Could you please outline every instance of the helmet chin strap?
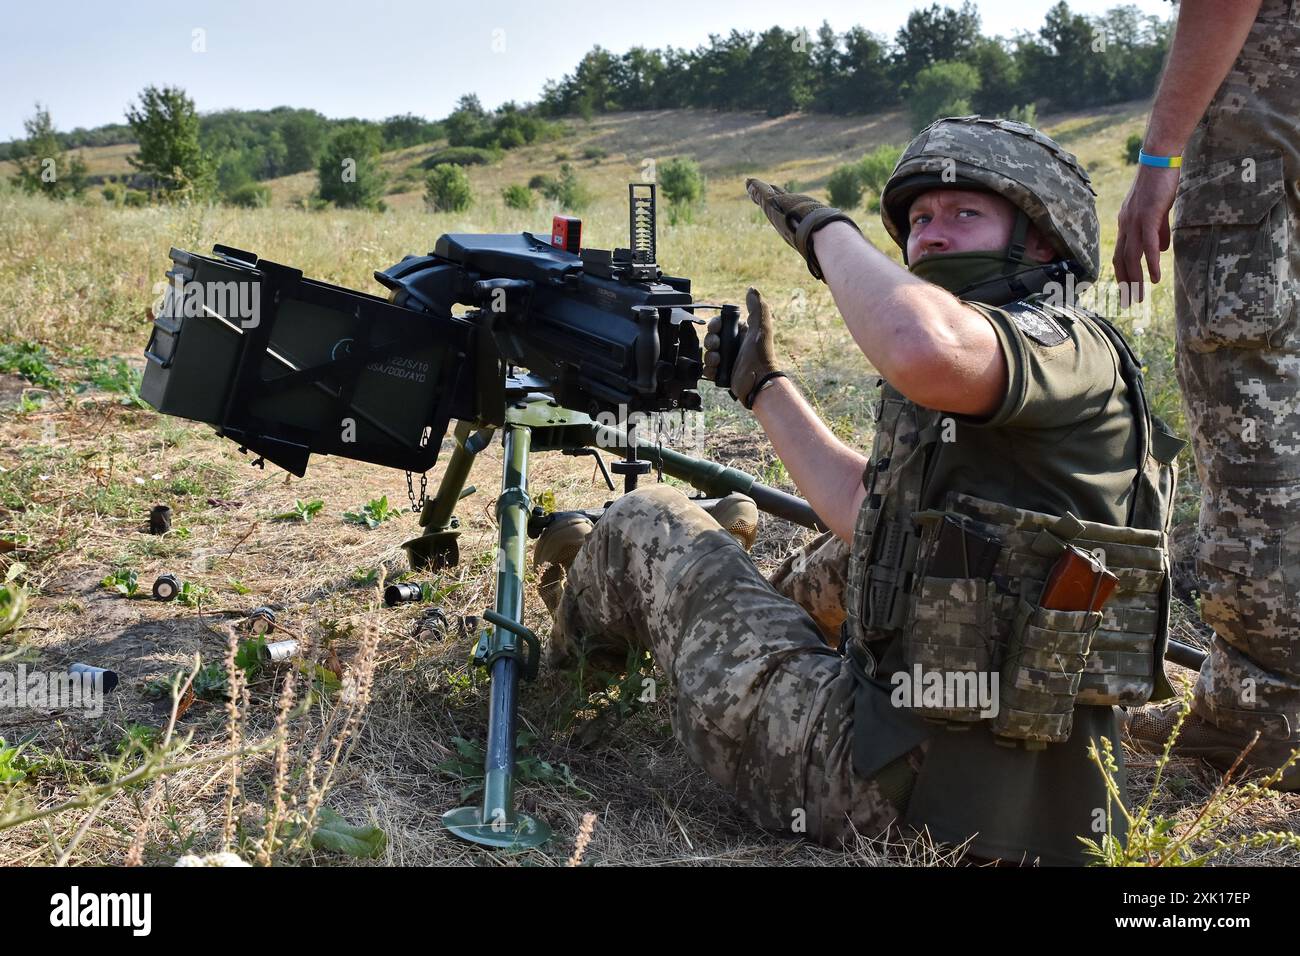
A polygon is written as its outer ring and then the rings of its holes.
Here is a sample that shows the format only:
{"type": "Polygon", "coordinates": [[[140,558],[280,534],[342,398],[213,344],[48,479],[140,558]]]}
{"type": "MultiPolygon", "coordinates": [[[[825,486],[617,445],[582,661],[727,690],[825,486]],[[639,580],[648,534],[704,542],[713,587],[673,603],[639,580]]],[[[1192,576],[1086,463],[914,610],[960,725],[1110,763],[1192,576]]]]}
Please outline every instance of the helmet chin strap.
{"type": "Polygon", "coordinates": [[[1026,258],[1026,241],[1028,229],[1030,222],[1026,213],[1021,209],[1017,209],[1016,219],[1006,251],[1007,264],[1003,271],[1007,276],[1026,264],[1032,264],[1026,258]]]}
{"type": "MultiPolygon", "coordinates": [[[[1028,215],[1021,209],[1017,209],[1015,222],[1004,255],[1005,263],[1000,277],[974,284],[975,289],[993,285],[984,295],[996,292],[1000,294],[1001,284],[1005,283],[1007,291],[1011,296],[1006,301],[1022,298],[1038,290],[1030,287],[1037,277],[1031,277],[1027,274],[1034,272],[1039,263],[1026,260],[1026,241],[1029,223],[1028,215]]],[[[969,290],[963,289],[958,297],[964,297],[969,290]]],[[[1047,281],[1044,277],[1038,284],[1039,289],[1047,281]]]]}

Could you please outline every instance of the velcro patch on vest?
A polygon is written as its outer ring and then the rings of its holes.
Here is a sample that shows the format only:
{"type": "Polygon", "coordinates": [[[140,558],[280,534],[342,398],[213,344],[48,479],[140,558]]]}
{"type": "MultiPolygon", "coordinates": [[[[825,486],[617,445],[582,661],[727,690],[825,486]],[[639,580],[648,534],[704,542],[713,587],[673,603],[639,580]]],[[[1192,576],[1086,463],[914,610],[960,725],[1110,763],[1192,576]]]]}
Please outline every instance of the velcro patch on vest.
{"type": "Polygon", "coordinates": [[[1006,305],[1004,309],[1025,335],[1044,346],[1055,346],[1063,343],[1069,338],[1068,334],[1052,314],[1036,306],[1026,302],[1016,302],[1006,305]]]}

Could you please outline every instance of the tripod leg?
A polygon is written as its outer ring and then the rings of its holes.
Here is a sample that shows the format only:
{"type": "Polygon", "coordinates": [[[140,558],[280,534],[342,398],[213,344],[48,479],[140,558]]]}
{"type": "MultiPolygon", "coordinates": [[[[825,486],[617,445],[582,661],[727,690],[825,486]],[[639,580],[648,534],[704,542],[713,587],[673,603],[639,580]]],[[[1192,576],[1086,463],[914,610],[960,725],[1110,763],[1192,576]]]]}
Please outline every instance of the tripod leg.
{"type": "Polygon", "coordinates": [[[425,529],[422,534],[403,543],[412,570],[438,570],[458,564],[458,521],[453,515],[459,499],[474,491],[473,486],[465,487],[477,450],[467,446],[473,427],[471,422],[458,422],[455,431],[455,447],[434,496],[426,501],[420,517],[420,526],[425,529]]]}
{"type": "Polygon", "coordinates": [[[475,652],[476,661],[488,667],[491,674],[488,737],[486,750],[484,802],[482,807],[463,807],[447,812],[442,819],[450,831],[471,842],[500,847],[530,847],[542,844],[550,837],[549,827],[541,820],[516,812],[513,806],[516,722],[519,677],[535,674],[538,647],[536,638],[520,623],[523,607],[523,582],[530,501],[527,494],[527,463],[531,433],[527,427],[506,423],[504,437],[504,461],[502,491],[498,501],[499,545],[495,614],[485,615],[494,625],[483,632],[475,652]]]}

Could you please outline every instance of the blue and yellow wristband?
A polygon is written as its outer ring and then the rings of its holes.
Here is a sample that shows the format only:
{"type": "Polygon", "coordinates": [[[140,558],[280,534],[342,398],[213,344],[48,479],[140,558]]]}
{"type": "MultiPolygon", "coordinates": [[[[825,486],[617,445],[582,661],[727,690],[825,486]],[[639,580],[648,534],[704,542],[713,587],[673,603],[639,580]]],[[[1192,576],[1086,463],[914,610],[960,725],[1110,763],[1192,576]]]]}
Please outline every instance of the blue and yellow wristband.
{"type": "Polygon", "coordinates": [[[1166,168],[1177,168],[1182,166],[1182,156],[1153,156],[1140,149],[1138,159],[1140,164],[1157,167],[1166,168]]]}

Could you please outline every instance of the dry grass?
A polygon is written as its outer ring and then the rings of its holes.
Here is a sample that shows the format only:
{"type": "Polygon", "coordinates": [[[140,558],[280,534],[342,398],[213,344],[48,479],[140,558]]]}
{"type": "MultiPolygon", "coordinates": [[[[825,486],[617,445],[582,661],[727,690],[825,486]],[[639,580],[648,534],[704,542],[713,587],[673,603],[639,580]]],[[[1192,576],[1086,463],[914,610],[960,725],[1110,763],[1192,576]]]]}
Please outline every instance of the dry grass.
{"type": "MultiPolygon", "coordinates": [[[[406,501],[401,474],[341,459],[317,458],[303,480],[257,470],[209,429],[123,405],[113,393],[69,391],[0,411],[0,527],[29,536],[26,577],[35,593],[24,634],[42,668],[80,660],[115,668],[123,679],[100,720],[69,714],[0,713],[0,737],[33,736],[27,753],[42,757],[26,787],[40,806],[55,806],[99,778],[131,726],[165,727],[168,714],[142,692],[145,682],[229,655],[228,625],[253,606],[273,605],[282,629],[303,639],[321,661],[332,646],[345,679],[368,687],[362,709],[335,696],[303,709],[306,676],[273,667],[254,678],[240,707],[197,700],[176,724],[182,768],[144,787],[115,793],[92,810],[75,810],[5,832],[0,864],[122,863],[136,841],[145,864],[234,845],[261,862],[340,864],[349,859],[315,850],[279,825],[327,806],[354,824],[374,823],[388,835],[383,863],[565,864],[582,832],[581,864],[947,864],[952,851],[920,841],[886,848],[867,838],[840,853],[757,831],[673,743],[665,698],[620,723],[580,696],[567,675],[548,673],[522,691],[521,726],[533,739],[524,752],[558,769],[520,787],[519,804],[549,821],[557,835],[547,848],[517,856],[490,855],[451,838],[437,825],[441,812],[460,803],[462,781],[438,768],[455,755],[454,738],[482,741],[486,722],[485,681],[467,665],[471,641],[455,635],[438,644],[410,636],[417,608],[386,609],[364,573],[404,571],[400,542],[417,531],[410,515],[370,531],[342,522],[342,513],[380,495],[406,501]],[[145,590],[165,570],[210,590],[201,610],[114,595],[98,582],[124,565],[135,569],[145,590]],[[150,505],[171,503],[176,531],[160,539],[142,532],[150,505]],[[308,523],[269,520],[299,499],[323,499],[322,513],[308,523]],[[244,746],[237,774],[229,761],[188,766],[244,746]]],[[[626,241],[625,188],[645,158],[692,152],[710,177],[707,204],[693,225],[660,226],[661,263],[667,272],[692,276],[699,299],[742,301],[746,286],[757,283],[777,308],[779,348],[829,423],[856,447],[869,447],[871,370],[839,320],[825,286],[816,284],[743,195],[743,177],[752,174],[817,190],[831,169],[880,142],[906,139],[901,119],[783,118],[688,112],[610,115],[575,127],[566,139],[514,151],[498,166],[469,169],[480,203],[467,215],[429,214],[417,192],[390,196],[390,213],[310,212],[286,207],[314,186],[310,174],[276,182],[276,209],[111,209],[97,199],[64,205],[0,192],[0,340],[37,342],[49,349],[68,383],[85,379],[84,358],[121,355],[137,367],[148,330],[147,311],[172,246],[205,252],[216,240],[300,267],[310,276],[375,292],[371,271],[428,248],[441,232],[544,230],[551,211],[509,212],[498,199],[501,186],[554,170],[558,151],[579,158],[588,143],[608,150],[602,161],[571,159],[599,199],[584,215],[584,244],[607,247],[626,241]]],[[[461,565],[431,579],[452,619],[490,608],[495,535],[491,493],[500,476],[500,446],[484,451],[471,479],[482,491],[462,503],[461,565]]],[[[1144,122],[1141,104],[1046,122],[1094,169],[1108,242],[1128,174],[1118,158],[1124,137],[1144,122]]],[[[788,478],[748,416],[706,388],[707,455],[790,489],[788,478]]],[[[608,495],[588,462],[541,454],[530,463],[532,491],[552,491],[561,507],[598,506],[608,495]]],[[[1149,372],[1172,412],[1178,398],[1164,354],[1171,310],[1167,285],[1158,291],[1149,372]]],[[[1179,765],[1180,790],[1160,812],[1191,819],[1215,778],[1196,764],[1179,765]]],[[[760,569],[771,570],[807,533],[767,519],[754,553],[760,569]]],[[[1255,808],[1242,827],[1288,829],[1300,799],[1280,794],[1255,808]]],[[[549,619],[530,589],[524,622],[544,635],[549,619]]],[[[1135,792],[1149,781],[1150,758],[1134,754],[1129,765],[1135,792]]],[[[420,161],[428,146],[385,159],[393,173],[420,161]]],[[[1179,529],[1195,518],[1195,487],[1186,485],[1179,529]]],[[[868,237],[889,248],[879,223],[862,214],[868,237]]],[[[1179,633],[1195,638],[1197,629],[1184,610],[1179,633]]]]}

